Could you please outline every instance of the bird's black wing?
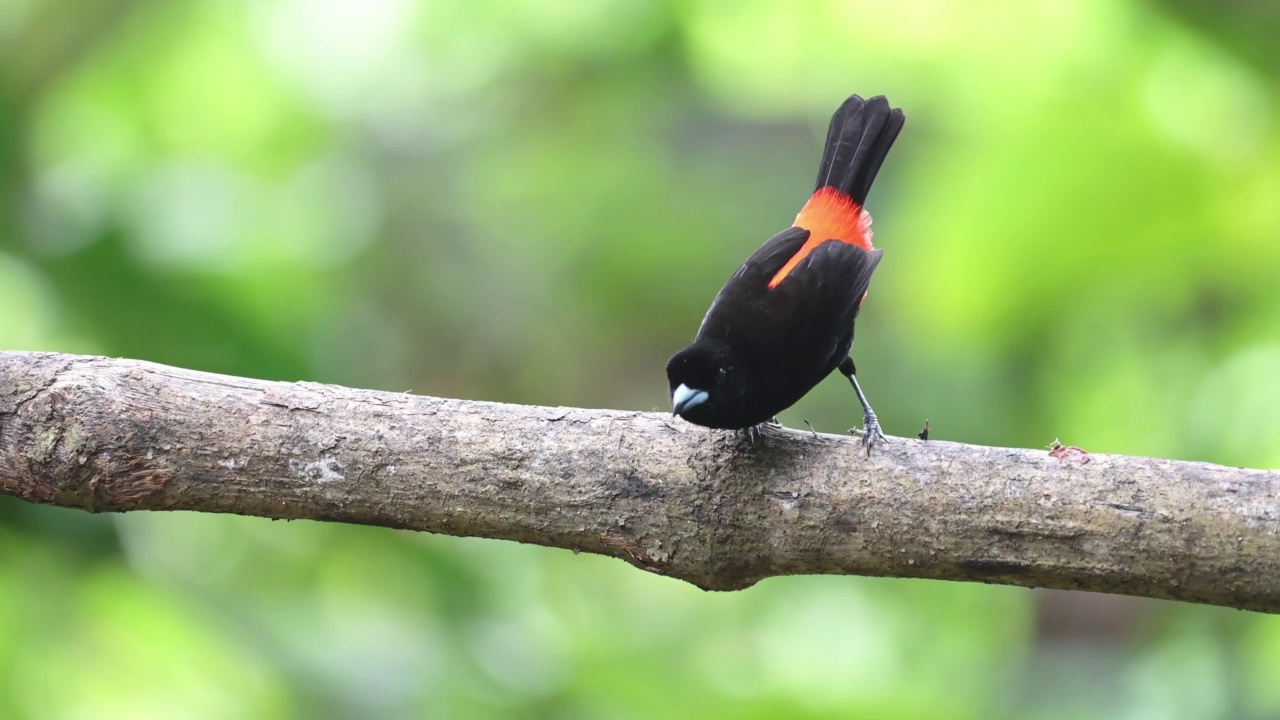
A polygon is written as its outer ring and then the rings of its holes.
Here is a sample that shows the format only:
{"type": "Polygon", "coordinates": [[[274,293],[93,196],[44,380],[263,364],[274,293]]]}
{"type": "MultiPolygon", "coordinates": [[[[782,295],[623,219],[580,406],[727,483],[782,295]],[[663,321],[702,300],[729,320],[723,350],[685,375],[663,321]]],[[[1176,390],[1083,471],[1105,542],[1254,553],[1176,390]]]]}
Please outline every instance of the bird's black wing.
{"type": "Polygon", "coordinates": [[[699,337],[725,338],[734,332],[735,327],[742,328],[743,324],[740,319],[751,318],[759,312],[762,299],[768,282],[801,248],[810,235],[807,229],[791,227],[772,237],[753,253],[726,283],[713,301],[704,318],[698,333],[699,337]]]}
{"type": "Polygon", "coordinates": [[[724,286],[704,319],[698,335],[724,341],[749,352],[777,374],[826,375],[844,357],[834,357],[848,351],[852,338],[853,323],[882,252],[835,240],[826,241],[811,250],[776,287],[768,288],[769,281],[803,246],[809,235],[808,230],[793,227],[774,236],[756,251],[724,286]]]}
{"type": "Polygon", "coordinates": [[[815,248],[776,287],[766,292],[767,311],[762,318],[777,318],[776,322],[762,324],[761,331],[775,337],[786,337],[789,347],[781,361],[799,371],[807,357],[823,364],[820,375],[825,377],[848,353],[852,342],[853,326],[873,273],[883,254],[881,250],[868,251],[859,246],[830,239],[815,248]]]}
{"type": "Polygon", "coordinates": [[[865,250],[860,246],[835,240],[828,240],[815,248],[774,288],[767,291],[767,296],[776,308],[794,308],[793,313],[801,308],[820,306],[830,314],[838,316],[830,320],[836,325],[842,327],[853,323],[863,298],[867,292],[872,275],[883,254],[882,250],[865,250]]]}

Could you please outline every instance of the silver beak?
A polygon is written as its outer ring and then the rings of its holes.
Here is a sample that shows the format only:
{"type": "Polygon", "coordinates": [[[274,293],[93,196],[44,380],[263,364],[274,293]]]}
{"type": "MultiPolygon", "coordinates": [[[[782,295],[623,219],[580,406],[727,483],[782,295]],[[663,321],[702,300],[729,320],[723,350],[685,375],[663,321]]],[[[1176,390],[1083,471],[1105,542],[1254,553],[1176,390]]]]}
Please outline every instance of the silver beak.
{"type": "Polygon", "coordinates": [[[679,415],[705,402],[709,399],[709,394],[705,391],[693,389],[682,383],[672,392],[673,415],[679,415]]]}

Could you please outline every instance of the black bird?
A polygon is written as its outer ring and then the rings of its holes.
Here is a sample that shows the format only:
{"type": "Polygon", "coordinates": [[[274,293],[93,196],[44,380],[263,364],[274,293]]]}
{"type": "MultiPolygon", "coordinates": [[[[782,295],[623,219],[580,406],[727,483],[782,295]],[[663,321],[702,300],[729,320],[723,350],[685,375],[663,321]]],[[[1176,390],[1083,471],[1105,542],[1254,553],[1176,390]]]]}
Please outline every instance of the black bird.
{"type": "Polygon", "coordinates": [[[703,320],[693,343],[673,356],[666,365],[674,412],[690,422],[712,428],[749,429],[766,422],[801,398],[836,368],[850,380],[864,411],[863,442],[868,451],[883,436],[878,420],[857,381],[855,366],[849,354],[853,341],[855,320],[882,252],[872,246],[871,217],[863,207],[868,191],[906,118],[881,95],[867,100],[853,94],[836,111],[831,122],[814,192],[800,211],[793,226],[772,237],[745,262],[720,290],[703,320]]]}

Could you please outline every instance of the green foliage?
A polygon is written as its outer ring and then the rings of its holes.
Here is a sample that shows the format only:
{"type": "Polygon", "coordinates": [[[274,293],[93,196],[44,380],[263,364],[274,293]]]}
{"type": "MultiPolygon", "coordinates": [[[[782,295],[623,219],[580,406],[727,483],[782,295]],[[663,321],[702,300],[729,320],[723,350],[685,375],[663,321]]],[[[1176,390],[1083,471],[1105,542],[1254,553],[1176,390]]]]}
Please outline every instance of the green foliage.
{"type": "MultiPolygon", "coordinates": [[[[1279,18],[1264,1],[1215,8],[1209,23],[1194,3],[1087,0],[1069,3],[589,1],[462,2],[6,0],[0,10],[0,347],[130,356],[218,372],[517,402],[665,410],[664,359],[686,342],[719,285],[758,243],[788,223],[809,190],[828,113],[850,92],[889,95],[909,119],[869,201],[884,258],[860,322],[855,354],[865,387],[890,434],[913,435],[929,417],[935,438],[1035,448],[1058,438],[1086,449],[1264,467],[1280,466],[1280,285],[1280,133],[1276,132],[1279,18]]],[[[1268,717],[1280,713],[1280,620],[1210,608],[1122,601],[1077,627],[1041,594],[1005,588],[865,578],[776,578],[740,594],[708,594],[598,558],[524,546],[360,528],[189,515],[94,517],[2,500],[0,504],[0,717],[856,717],[885,718],[1268,717]]],[[[782,420],[837,432],[858,422],[856,401],[838,379],[824,384],[782,420]]]]}

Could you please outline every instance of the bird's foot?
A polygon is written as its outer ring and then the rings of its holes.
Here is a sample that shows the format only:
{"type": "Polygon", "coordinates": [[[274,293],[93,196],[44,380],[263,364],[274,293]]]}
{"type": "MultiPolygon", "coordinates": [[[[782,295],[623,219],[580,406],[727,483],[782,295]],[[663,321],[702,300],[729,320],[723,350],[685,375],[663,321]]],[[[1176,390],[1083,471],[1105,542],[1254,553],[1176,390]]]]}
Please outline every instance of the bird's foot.
{"type": "Polygon", "coordinates": [[[850,433],[861,437],[863,446],[866,448],[867,455],[869,456],[872,448],[876,443],[882,441],[887,443],[888,439],[883,433],[875,413],[869,410],[864,413],[864,427],[860,430],[851,428],[850,433]]]}
{"type": "Polygon", "coordinates": [[[746,428],[744,430],[746,439],[749,445],[753,445],[763,437],[764,431],[766,426],[781,428],[782,426],[775,416],[766,421],[746,428]]]}

